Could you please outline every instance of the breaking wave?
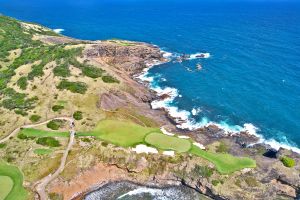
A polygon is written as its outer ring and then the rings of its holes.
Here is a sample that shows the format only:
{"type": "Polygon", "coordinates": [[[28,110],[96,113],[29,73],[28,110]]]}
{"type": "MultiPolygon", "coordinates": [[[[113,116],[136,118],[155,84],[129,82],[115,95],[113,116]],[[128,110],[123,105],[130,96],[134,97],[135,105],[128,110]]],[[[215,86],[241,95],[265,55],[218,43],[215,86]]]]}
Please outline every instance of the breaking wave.
{"type": "Polygon", "coordinates": [[[53,29],[54,32],[59,34],[63,32],[64,31],[66,30],[62,29],[58,28],[59,29],[53,29]]]}

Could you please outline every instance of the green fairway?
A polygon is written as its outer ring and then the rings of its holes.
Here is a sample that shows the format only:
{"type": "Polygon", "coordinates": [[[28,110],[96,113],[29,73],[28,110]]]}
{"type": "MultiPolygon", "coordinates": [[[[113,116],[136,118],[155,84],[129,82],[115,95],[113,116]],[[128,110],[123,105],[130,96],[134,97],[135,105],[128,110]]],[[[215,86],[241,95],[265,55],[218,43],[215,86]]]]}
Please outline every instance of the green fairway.
{"type": "Polygon", "coordinates": [[[218,153],[208,152],[210,151],[205,151],[194,145],[193,145],[190,151],[193,154],[206,159],[214,164],[219,173],[224,174],[229,174],[236,171],[246,168],[252,168],[256,167],[256,162],[253,160],[249,158],[241,157],[235,157],[229,154],[218,153]]]}
{"type": "Polygon", "coordinates": [[[9,193],[13,187],[13,180],[8,176],[0,176],[0,200],[4,200],[5,198],[9,193]]]}
{"type": "Polygon", "coordinates": [[[0,198],[2,200],[2,198],[5,194],[5,200],[23,200],[27,199],[27,191],[24,189],[23,184],[23,176],[19,169],[16,167],[8,164],[2,161],[0,161],[0,183],[1,187],[0,192],[1,193],[0,198]],[[4,178],[2,177],[9,177],[9,179],[7,178],[2,179],[4,178]],[[7,193],[2,193],[2,191],[6,192],[7,193]]]}
{"type": "Polygon", "coordinates": [[[173,136],[169,136],[161,133],[150,133],[150,134],[146,136],[145,141],[147,143],[158,148],[158,149],[167,150],[172,150],[176,151],[180,153],[183,152],[187,152],[191,147],[191,143],[189,140],[178,138],[173,136]]]}
{"type": "Polygon", "coordinates": [[[51,153],[53,151],[50,149],[35,149],[34,152],[35,154],[40,155],[46,155],[51,153]]]}
{"type": "Polygon", "coordinates": [[[18,134],[22,134],[28,137],[69,137],[69,132],[61,132],[51,131],[39,130],[31,128],[27,128],[25,129],[21,129],[20,133],[18,134]]]}
{"type": "Polygon", "coordinates": [[[80,136],[94,136],[100,139],[111,143],[117,145],[125,147],[132,147],[138,144],[143,143],[144,143],[144,139],[147,134],[151,132],[157,131],[161,131],[157,128],[152,128],[144,127],[134,123],[130,122],[111,120],[104,120],[99,122],[99,123],[93,131],[86,133],[82,133],[77,135],[80,136]]]}

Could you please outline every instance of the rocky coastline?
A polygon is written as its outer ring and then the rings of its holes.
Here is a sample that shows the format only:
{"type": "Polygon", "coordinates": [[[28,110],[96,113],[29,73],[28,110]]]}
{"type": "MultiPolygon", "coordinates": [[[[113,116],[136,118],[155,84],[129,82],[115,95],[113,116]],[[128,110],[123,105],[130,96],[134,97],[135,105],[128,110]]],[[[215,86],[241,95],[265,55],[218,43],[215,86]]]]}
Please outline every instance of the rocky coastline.
{"type": "Polygon", "coordinates": [[[144,43],[121,41],[124,45],[119,42],[98,41],[90,43],[84,51],[85,59],[98,64],[105,63],[113,67],[108,70],[114,74],[127,86],[127,90],[118,90],[112,89],[107,93],[101,95],[97,104],[98,108],[108,113],[132,107],[145,116],[151,118],[155,123],[171,132],[188,136],[211,150],[215,150],[216,146],[221,143],[226,144],[229,153],[235,156],[247,156],[257,161],[256,169],[246,170],[228,175],[217,174],[213,177],[221,183],[216,185],[209,182],[206,176],[194,178],[193,171],[197,163],[212,165],[203,159],[194,158],[189,155],[181,156],[177,161],[167,162],[168,158],[161,155],[150,155],[144,156],[134,155],[128,150],[122,150],[128,153],[124,160],[134,160],[130,169],[123,163],[116,159],[111,159],[107,162],[100,161],[97,165],[78,175],[75,179],[67,183],[57,180],[50,184],[50,192],[63,193],[65,199],[82,199],[91,192],[107,183],[118,181],[131,181],[138,184],[147,185],[154,185],[159,188],[168,185],[176,185],[180,184],[193,189],[213,199],[272,199],[276,198],[291,199],[296,198],[300,190],[300,155],[284,148],[276,151],[266,144],[258,144],[259,138],[246,132],[242,132],[238,134],[226,134],[219,126],[212,125],[191,131],[177,128],[178,121],[171,116],[163,109],[152,109],[151,102],[168,98],[168,94],[159,95],[148,87],[148,83],[136,80],[138,76],[150,67],[168,61],[163,55],[164,53],[156,46],[144,43]],[[296,160],[296,166],[292,168],[285,167],[280,160],[280,157],[285,155],[291,157],[296,160]],[[162,172],[145,173],[151,165],[164,166],[162,172]],[[81,178],[91,177],[91,171],[95,174],[92,181],[87,181],[80,188],[72,189],[76,184],[82,184],[81,178]],[[108,174],[100,174],[108,168],[108,174]],[[99,177],[95,175],[98,171],[100,173],[99,177]]]}
{"type": "MultiPolygon", "coordinates": [[[[115,93],[106,94],[102,103],[108,105],[99,107],[110,110],[123,107],[126,103],[125,99],[131,99],[134,106],[138,107],[142,112],[152,116],[157,122],[165,127],[170,131],[186,135],[201,143],[206,146],[221,141],[226,143],[229,147],[229,153],[236,156],[249,156],[257,160],[257,169],[238,173],[232,176],[236,178],[240,176],[254,177],[255,181],[259,185],[266,185],[258,189],[256,186],[242,185],[241,188],[248,188],[247,194],[242,194],[238,189],[228,189],[228,191],[219,191],[203,177],[196,180],[190,177],[175,177],[171,170],[164,172],[164,175],[157,175],[142,178],[135,176],[132,177],[128,171],[128,175],[118,180],[132,181],[139,184],[150,185],[158,187],[164,187],[168,185],[180,184],[193,189],[213,199],[235,199],[244,198],[248,199],[257,198],[272,199],[278,197],[283,197],[286,199],[295,199],[299,194],[300,189],[299,164],[300,158],[299,154],[293,152],[282,148],[277,151],[267,144],[259,143],[259,138],[246,132],[241,132],[238,134],[226,134],[218,126],[212,125],[192,131],[176,128],[177,122],[165,109],[151,110],[151,101],[168,98],[167,94],[160,96],[149,88],[147,82],[141,82],[136,80],[137,76],[150,66],[155,65],[160,62],[162,63],[167,61],[158,47],[145,44],[147,48],[152,50],[128,49],[122,47],[122,49],[100,48],[97,49],[98,53],[87,52],[88,57],[103,57],[119,69],[125,69],[132,82],[134,88],[142,92],[138,92],[133,95],[115,93]],[[279,159],[282,155],[288,155],[297,161],[298,165],[289,173],[290,169],[284,167],[279,159]],[[111,102],[115,102],[115,106],[106,106],[111,104],[111,102]],[[250,146],[256,142],[257,144],[250,146]]],[[[73,199],[81,199],[88,194],[103,185],[103,182],[99,185],[93,186],[73,199]]],[[[107,179],[105,183],[111,182],[107,179]]]]}

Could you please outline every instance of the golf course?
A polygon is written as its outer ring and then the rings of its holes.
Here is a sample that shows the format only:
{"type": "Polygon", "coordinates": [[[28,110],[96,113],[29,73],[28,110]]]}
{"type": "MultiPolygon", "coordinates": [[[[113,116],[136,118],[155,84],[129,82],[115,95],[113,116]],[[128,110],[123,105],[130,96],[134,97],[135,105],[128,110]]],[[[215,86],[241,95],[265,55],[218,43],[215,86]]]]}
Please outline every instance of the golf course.
{"type": "Polygon", "coordinates": [[[27,197],[27,191],[24,189],[23,184],[23,175],[17,167],[8,164],[3,161],[0,161],[0,200],[25,200],[27,197]]]}
{"type": "MultiPolygon", "coordinates": [[[[93,131],[87,132],[80,132],[75,136],[79,137],[92,136],[100,140],[119,146],[127,148],[130,147],[134,147],[139,144],[143,144],[155,148],[160,151],[171,150],[177,153],[189,153],[199,157],[201,157],[209,161],[215,165],[217,171],[221,174],[229,174],[245,168],[252,168],[256,167],[255,161],[249,158],[243,157],[236,157],[226,153],[217,153],[203,150],[193,144],[194,140],[190,139],[179,138],[176,135],[172,136],[163,134],[159,128],[144,127],[133,122],[114,120],[102,120],[97,125],[93,131]]],[[[19,134],[22,134],[28,137],[34,137],[38,138],[43,137],[66,137],[70,134],[68,132],[50,131],[40,130],[29,128],[31,129],[22,129],[19,134]]],[[[36,149],[35,152],[38,155],[43,155],[51,153],[51,150],[47,149],[36,149]]]]}

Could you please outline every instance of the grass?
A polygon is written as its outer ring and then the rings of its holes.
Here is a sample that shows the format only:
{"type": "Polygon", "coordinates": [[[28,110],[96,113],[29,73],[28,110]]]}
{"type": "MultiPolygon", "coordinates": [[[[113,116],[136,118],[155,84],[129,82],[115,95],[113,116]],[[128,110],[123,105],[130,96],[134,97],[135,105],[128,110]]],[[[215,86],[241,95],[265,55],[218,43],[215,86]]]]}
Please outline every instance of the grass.
{"type": "Polygon", "coordinates": [[[188,140],[175,137],[173,137],[160,133],[151,133],[145,137],[145,142],[160,149],[165,150],[172,150],[176,151],[180,153],[189,151],[189,150],[191,147],[191,142],[188,140]]]}
{"type": "MultiPolygon", "coordinates": [[[[0,175],[1,177],[5,176],[9,177],[12,181],[13,182],[13,186],[10,191],[6,196],[4,199],[7,200],[23,200],[27,199],[28,194],[24,187],[23,186],[23,175],[20,170],[16,167],[8,164],[2,161],[0,161],[0,175]]],[[[6,180],[2,182],[1,183],[1,190],[3,190],[3,188],[6,188],[6,193],[9,188],[10,188],[11,184],[11,183],[7,178],[6,180]]],[[[2,192],[1,193],[3,196],[2,192]]]]}
{"type": "MultiPolygon", "coordinates": [[[[201,157],[209,161],[215,165],[217,171],[222,174],[229,174],[244,168],[252,168],[256,167],[255,161],[249,158],[233,156],[227,153],[216,153],[208,151],[205,151],[194,145],[192,145],[190,140],[179,138],[175,136],[170,136],[162,134],[158,128],[150,128],[141,126],[132,122],[115,120],[101,120],[93,131],[82,133],[76,133],[77,136],[92,136],[109,143],[124,147],[133,147],[139,144],[145,144],[153,146],[161,150],[173,150],[179,153],[189,152],[194,155],[201,157]]],[[[43,140],[43,144],[48,145],[47,141],[50,140],[41,137],[69,137],[69,132],[61,132],[47,131],[32,129],[22,129],[20,133],[21,134],[27,137],[39,137],[40,140],[43,140]]]]}
{"type": "Polygon", "coordinates": [[[79,136],[94,136],[100,139],[111,143],[117,145],[125,147],[132,147],[138,144],[144,143],[144,139],[148,133],[156,131],[160,131],[159,130],[158,128],[153,128],[143,127],[134,123],[130,122],[111,120],[102,120],[96,127],[93,131],[85,134],[79,134],[79,136]]]}
{"type": "Polygon", "coordinates": [[[51,153],[53,151],[50,149],[35,149],[34,152],[35,154],[40,155],[46,155],[51,153]]]}
{"type": "Polygon", "coordinates": [[[5,198],[9,193],[13,187],[13,180],[8,176],[0,176],[0,186],[1,184],[0,191],[0,200],[4,200],[5,198]]]}
{"type": "Polygon", "coordinates": [[[256,162],[253,160],[249,158],[241,157],[236,157],[229,154],[221,153],[215,153],[207,151],[205,151],[194,145],[193,145],[190,151],[190,153],[203,158],[206,159],[214,164],[219,173],[224,174],[229,174],[242,169],[247,168],[252,168],[256,167],[256,162]]]}
{"type": "Polygon", "coordinates": [[[44,137],[69,137],[69,133],[67,132],[48,131],[34,129],[32,128],[25,128],[27,129],[22,129],[19,134],[22,134],[28,137],[37,137],[35,138],[44,137]]]}
{"type": "Polygon", "coordinates": [[[99,122],[97,126],[93,131],[85,133],[78,133],[77,136],[94,136],[109,143],[124,147],[132,147],[138,144],[147,144],[155,147],[161,150],[173,150],[181,153],[185,152],[189,152],[195,155],[203,158],[209,161],[214,164],[218,172],[222,174],[229,174],[244,168],[252,168],[256,167],[256,162],[250,158],[238,157],[233,156],[227,153],[216,153],[205,151],[194,145],[192,145],[190,140],[179,138],[175,136],[170,136],[162,134],[158,128],[152,128],[144,127],[134,123],[125,121],[109,120],[104,120],[99,122]]]}

